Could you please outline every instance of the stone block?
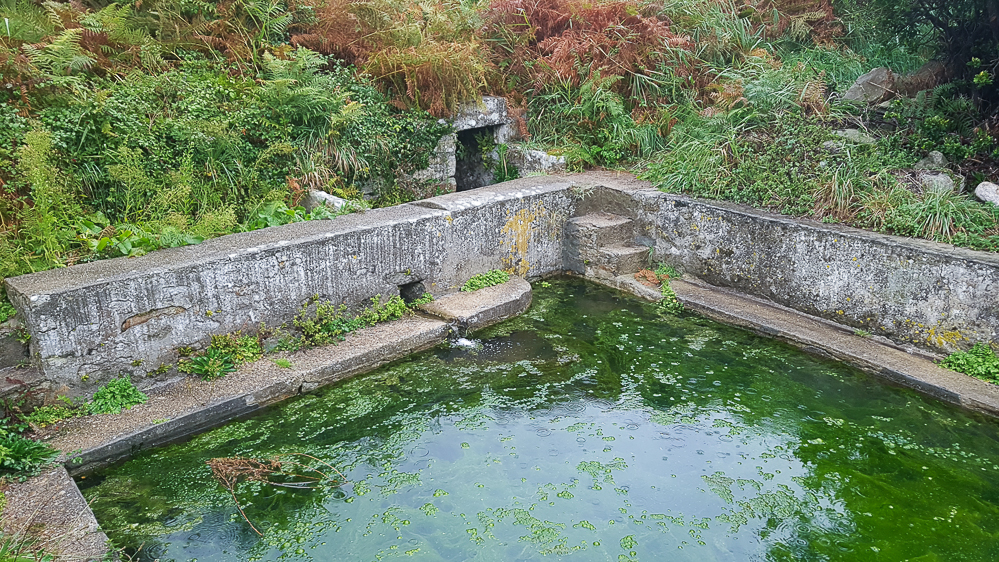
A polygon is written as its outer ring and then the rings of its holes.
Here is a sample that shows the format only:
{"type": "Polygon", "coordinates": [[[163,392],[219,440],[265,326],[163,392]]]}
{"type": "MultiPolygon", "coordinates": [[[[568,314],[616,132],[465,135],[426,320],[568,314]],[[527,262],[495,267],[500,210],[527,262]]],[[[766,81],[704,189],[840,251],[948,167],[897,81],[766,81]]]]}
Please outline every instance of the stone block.
{"type": "Polygon", "coordinates": [[[531,286],[527,281],[513,276],[507,283],[470,292],[461,292],[447,295],[427,304],[421,305],[421,310],[456,325],[463,332],[470,332],[484,328],[520,314],[527,310],[531,302],[531,286]]]}

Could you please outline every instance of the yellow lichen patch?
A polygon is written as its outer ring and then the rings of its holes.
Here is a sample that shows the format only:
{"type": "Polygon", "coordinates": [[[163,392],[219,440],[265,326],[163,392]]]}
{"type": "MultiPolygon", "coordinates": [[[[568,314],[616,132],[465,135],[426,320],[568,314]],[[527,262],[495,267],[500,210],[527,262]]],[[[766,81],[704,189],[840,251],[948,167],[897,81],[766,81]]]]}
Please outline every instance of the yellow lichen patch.
{"type": "Polygon", "coordinates": [[[936,328],[930,328],[927,332],[926,340],[930,343],[942,348],[947,344],[955,345],[960,340],[967,339],[959,331],[955,330],[943,331],[938,334],[936,328]]]}
{"type": "Polygon", "coordinates": [[[509,255],[503,258],[504,266],[509,273],[525,276],[531,267],[527,259],[527,255],[533,233],[534,223],[539,216],[544,212],[544,206],[538,205],[533,210],[525,209],[520,210],[509,218],[501,230],[504,237],[504,244],[509,245],[509,255]]]}

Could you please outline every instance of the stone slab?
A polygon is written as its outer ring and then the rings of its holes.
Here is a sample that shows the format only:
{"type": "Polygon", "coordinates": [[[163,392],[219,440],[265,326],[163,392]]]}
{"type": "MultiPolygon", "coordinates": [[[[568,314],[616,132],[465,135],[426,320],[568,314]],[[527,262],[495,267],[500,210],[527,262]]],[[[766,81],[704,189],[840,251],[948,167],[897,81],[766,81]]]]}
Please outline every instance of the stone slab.
{"type": "Polygon", "coordinates": [[[530,306],[532,298],[531,286],[527,281],[513,276],[508,282],[470,292],[460,292],[445,296],[420,307],[422,311],[440,318],[458,327],[461,332],[471,332],[487,327],[522,313],[530,306]]]}
{"type": "Polygon", "coordinates": [[[100,529],[92,511],[73,480],[63,466],[57,466],[23,482],[10,482],[4,490],[7,503],[0,517],[0,527],[5,538],[29,536],[36,541],[35,545],[47,552],[58,556],[57,560],[90,561],[102,561],[109,548],[107,537],[100,529]]]}

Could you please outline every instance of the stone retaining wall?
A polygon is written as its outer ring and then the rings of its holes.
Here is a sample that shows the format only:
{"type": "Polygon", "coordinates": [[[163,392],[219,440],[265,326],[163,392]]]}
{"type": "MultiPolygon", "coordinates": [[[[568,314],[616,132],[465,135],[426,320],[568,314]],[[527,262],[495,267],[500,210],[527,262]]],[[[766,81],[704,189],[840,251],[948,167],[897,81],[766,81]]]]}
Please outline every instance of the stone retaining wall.
{"type": "MultiPolygon", "coordinates": [[[[30,352],[51,392],[69,394],[91,393],[97,384],[121,373],[150,375],[162,365],[175,363],[178,347],[205,345],[211,334],[257,329],[262,322],[272,327],[291,320],[306,302],[315,297],[357,308],[376,295],[399,295],[400,286],[420,283],[435,295],[452,291],[474,274],[498,268],[511,269],[528,278],[546,274],[561,268],[561,233],[570,203],[567,181],[551,180],[511,182],[499,188],[445,196],[422,202],[343,216],[331,221],[306,222],[224,237],[193,246],[165,250],[137,258],[109,260],[6,279],[8,293],[31,335],[30,352]]],[[[139,387],[147,387],[170,374],[136,378],[139,387]]]]}
{"type": "MultiPolygon", "coordinates": [[[[570,176],[534,177],[380,210],[223,237],[194,246],[161,251],[139,258],[110,260],[7,279],[8,293],[31,334],[31,355],[52,393],[81,394],[92,392],[96,384],[125,371],[140,376],[177,360],[177,347],[205,345],[210,335],[288,322],[312,296],[357,307],[375,295],[391,296],[418,282],[436,295],[452,292],[472,275],[500,267],[530,279],[562,271],[562,228],[568,218],[597,210],[628,216],[637,222],[635,243],[655,247],[656,256],[714,285],[726,286],[934,353],[966,348],[976,341],[996,342],[999,316],[999,256],[772,215],[739,206],[663,194],[625,174],[593,173],[570,176]]],[[[168,375],[142,376],[140,386],[148,386],[168,375]]]]}
{"type": "Polygon", "coordinates": [[[729,203],[697,200],[661,193],[646,185],[631,185],[624,189],[603,189],[586,205],[627,215],[639,222],[639,244],[654,246],[656,257],[713,285],[732,288],[875,335],[884,336],[900,344],[936,353],[947,353],[980,342],[999,342],[999,255],[953,247],[946,244],[883,235],[853,228],[780,216],[729,203]]]}

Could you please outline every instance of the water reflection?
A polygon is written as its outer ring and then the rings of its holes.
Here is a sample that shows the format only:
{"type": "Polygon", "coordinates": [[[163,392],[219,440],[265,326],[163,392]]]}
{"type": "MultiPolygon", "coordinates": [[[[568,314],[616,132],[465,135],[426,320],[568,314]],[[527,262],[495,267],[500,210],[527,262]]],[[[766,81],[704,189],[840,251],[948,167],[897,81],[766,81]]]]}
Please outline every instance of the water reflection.
{"type": "Polygon", "coordinates": [[[539,560],[550,554],[582,560],[905,560],[999,560],[997,426],[904,391],[887,388],[847,368],[811,358],[779,344],[698,318],[659,317],[653,307],[577,282],[561,282],[537,292],[533,309],[525,316],[478,334],[465,345],[435,350],[286,405],[259,418],[230,425],[182,445],[148,453],[108,473],[101,483],[85,491],[104,527],[118,543],[141,548],[139,560],[300,559],[539,560]],[[281,489],[250,483],[240,486],[240,503],[265,536],[260,539],[241,520],[227,493],[214,482],[203,461],[220,456],[266,457],[287,452],[306,452],[334,464],[352,480],[347,486],[310,491],[281,489]]]}

